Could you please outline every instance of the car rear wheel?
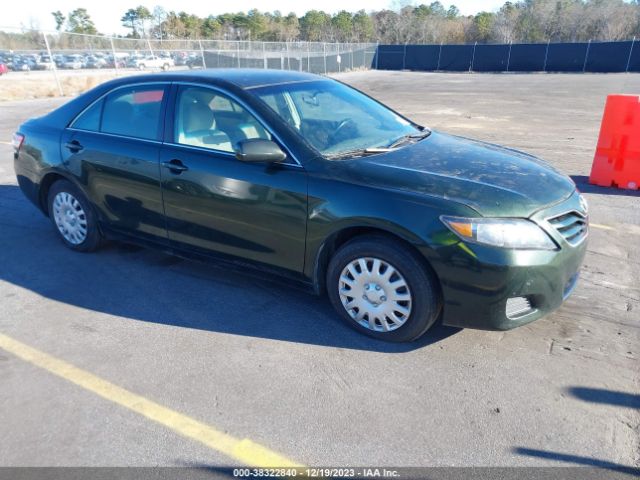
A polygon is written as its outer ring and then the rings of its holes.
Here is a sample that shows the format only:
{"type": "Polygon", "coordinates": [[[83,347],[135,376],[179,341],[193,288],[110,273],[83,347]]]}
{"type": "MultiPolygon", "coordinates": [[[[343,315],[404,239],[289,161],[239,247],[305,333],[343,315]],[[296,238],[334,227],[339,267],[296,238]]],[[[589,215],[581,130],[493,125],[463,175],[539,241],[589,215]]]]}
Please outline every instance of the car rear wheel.
{"type": "Polygon", "coordinates": [[[88,201],[84,195],[77,187],[67,180],[59,180],[52,185],[48,193],[48,207],[49,215],[55,228],[65,245],[71,249],[82,252],[88,252],[96,250],[101,245],[101,236],[94,213],[88,201]]]}
{"type": "Polygon", "coordinates": [[[347,323],[357,330],[370,336],[383,340],[395,342],[405,342],[417,339],[437,320],[440,310],[440,304],[437,280],[420,258],[401,243],[384,236],[368,236],[357,238],[347,243],[336,252],[329,264],[327,274],[327,283],[328,295],[333,306],[347,323]]]}
{"type": "Polygon", "coordinates": [[[165,72],[166,71],[169,69],[169,64],[167,64],[165,63],[162,68],[165,72]]]}

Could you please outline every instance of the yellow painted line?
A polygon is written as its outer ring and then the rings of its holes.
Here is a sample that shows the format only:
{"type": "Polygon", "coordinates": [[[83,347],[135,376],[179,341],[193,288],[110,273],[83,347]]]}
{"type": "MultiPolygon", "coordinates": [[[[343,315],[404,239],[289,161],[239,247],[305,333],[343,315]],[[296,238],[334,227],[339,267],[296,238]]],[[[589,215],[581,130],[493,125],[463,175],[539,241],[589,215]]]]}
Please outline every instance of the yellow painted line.
{"type": "Polygon", "coordinates": [[[594,228],[606,230],[615,230],[615,228],[610,226],[594,223],[589,223],[589,226],[594,228]]]}
{"type": "Polygon", "coordinates": [[[81,387],[109,401],[124,407],[168,428],[179,434],[197,441],[208,447],[248,466],[260,468],[277,467],[300,467],[302,466],[263,446],[248,439],[239,439],[218,430],[213,427],[129,391],[60,359],[54,357],[0,333],[0,348],[30,363],[81,387]]]}

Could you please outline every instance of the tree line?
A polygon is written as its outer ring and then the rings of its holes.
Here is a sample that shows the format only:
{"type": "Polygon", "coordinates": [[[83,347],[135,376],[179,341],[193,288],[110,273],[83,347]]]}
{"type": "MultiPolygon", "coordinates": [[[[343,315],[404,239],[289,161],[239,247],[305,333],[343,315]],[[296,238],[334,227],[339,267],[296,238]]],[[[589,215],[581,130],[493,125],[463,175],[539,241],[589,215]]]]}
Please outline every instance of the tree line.
{"type": "MultiPolygon", "coordinates": [[[[472,16],[463,16],[455,5],[446,7],[439,1],[416,5],[401,0],[396,9],[350,12],[343,10],[332,15],[320,10],[310,10],[300,17],[293,13],[285,15],[278,11],[264,12],[254,9],[248,12],[232,13],[202,17],[185,12],[165,11],[160,5],[150,10],[144,6],[129,9],[121,16],[122,25],[129,30],[128,38],[175,39],[182,38],[275,41],[372,42],[395,44],[472,43],[545,42],[574,42],[592,40],[608,41],[630,39],[636,35],[640,36],[640,0],[532,0],[508,1],[496,12],[481,12],[472,16]]],[[[52,12],[58,31],[95,34],[97,30],[86,8],[78,8],[65,15],[60,11],[52,12]]]]}

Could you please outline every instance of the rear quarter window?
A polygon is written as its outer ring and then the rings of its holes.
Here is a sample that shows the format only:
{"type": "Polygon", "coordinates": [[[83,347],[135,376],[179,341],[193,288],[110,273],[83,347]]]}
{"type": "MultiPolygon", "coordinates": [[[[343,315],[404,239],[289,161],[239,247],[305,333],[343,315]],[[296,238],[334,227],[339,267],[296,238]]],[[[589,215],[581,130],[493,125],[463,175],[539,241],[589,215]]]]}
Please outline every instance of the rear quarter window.
{"type": "Polygon", "coordinates": [[[76,129],[92,131],[100,131],[100,121],[102,112],[103,100],[100,100],[92,105],[78,116],[73,122],[71,126],[76,129]]]}

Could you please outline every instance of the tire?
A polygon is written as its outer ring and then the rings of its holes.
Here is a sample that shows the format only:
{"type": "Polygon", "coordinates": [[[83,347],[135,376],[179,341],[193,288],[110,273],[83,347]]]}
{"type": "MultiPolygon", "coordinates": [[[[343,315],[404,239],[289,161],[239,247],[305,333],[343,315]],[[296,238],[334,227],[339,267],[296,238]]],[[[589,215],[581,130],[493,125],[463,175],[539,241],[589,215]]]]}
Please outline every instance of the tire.
{"type": "Polygon", "coordinates": [[[169,64],[167,64],[165,63],[162,68],[163,71],[165,71],[169,70],[169,64]]]}
{"type": "Polygon", "coordinates": [[[102,238],[93,209],[83,193],[77,187],[67,180],[58,180],[49,189],[47,201],[49,216],[57,233],[67,247],[77,252],[89,252],[97,250],[102,242],[102,238]],[[84,235],[82,232],[84,224],[84,235]]]}
{"type": "Polygon", "coordinates": [[[140,64],[138,67],[139,70],[143,70],[145,69],[145,65],[144,64],[140,64]]]}
{"type": "Polygon", "coordinates": [[[438,280],[419,256],[398,241],[382,235],[372,235],[359,237],[345,244],[332,257],[328,266],[326,279],[328,296],[334,308],[349,325],[362,333],[381,340],[393,342],[407,342],[415,340],[424,334],[437,320],[441,307],[438,280]],[[361,260],[364,261],[366,271],[363,270],[361,260]],[[378,275],[374,275],[377,267],[378,275]]]}

